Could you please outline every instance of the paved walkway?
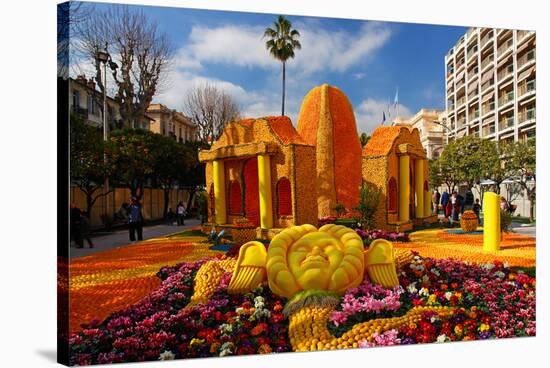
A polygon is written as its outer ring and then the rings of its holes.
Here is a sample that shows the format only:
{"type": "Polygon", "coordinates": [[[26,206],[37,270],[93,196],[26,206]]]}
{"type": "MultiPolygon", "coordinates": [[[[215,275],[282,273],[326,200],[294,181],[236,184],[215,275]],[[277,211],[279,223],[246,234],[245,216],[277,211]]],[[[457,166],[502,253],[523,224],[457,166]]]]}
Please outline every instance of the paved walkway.
{"type": "MultiPolygon", "coordinates": [[[[85,256],[110,249],[129,244],[130,243],[127,229],[122,229],[106,234],[99,234],[91,236],[94,244],[94,248],[88,248],[88,244],[84,240],[84,248],[77,248],[73,245],[71,246],[69,254],[71,259],[85,256]]],[[[200,225],[200,221],[197,219],[186,219],[185,226],[178,226],[166,224],[162,224],[149,226],[143,229],[143,239],[145,240],[187,230],[192,227],[200,225]]]]}

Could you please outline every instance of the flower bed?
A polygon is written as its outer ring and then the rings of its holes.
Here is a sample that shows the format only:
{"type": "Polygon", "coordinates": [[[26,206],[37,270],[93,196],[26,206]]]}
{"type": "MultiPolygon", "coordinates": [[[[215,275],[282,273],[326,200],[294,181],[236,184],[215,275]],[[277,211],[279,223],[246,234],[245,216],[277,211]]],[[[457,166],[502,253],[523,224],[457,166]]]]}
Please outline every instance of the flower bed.
{"type": "Polygon", "coordinates": [[[356,229],[357,234],[362,238],[365,245],[369,245],[373,241],[377,239],[383,239],[388,240],[394,242],[398,241],[399,242],[408,242],[409,238],[408,234],[403,232],[390,232],[383,230],[368,230],[356,229]]]}
{"type": "MultiPolygon", "coordinates": [[[[370,338],[357,341],[349,345],[325,345],[330,348],[347,347],[363,347],[510,337],[535,335],[535,278],[507,267],[499,262],[482,265],[471,265],[458,260],[424,258],[416,255],[408,262],[404,263],[399,271],[400,286],[390,290],[371,284],[366,278],[360,286],[347,291],[327,320],[327,328],[333,336],[348,336],[359,324],[369,322],[373,332],[370,338]],[[394,317],[391,321],[383,318],[394,317]]],[[[231,295],[226,291],[232,273],[226,271],[210,299],[204,304],[189,305],[192,296],[195,277],[200,267],[212,258],[160,268],[157,274],[161,285],[140,302],[112,314],[101,323],[95,322],[70,338],[71,364],[83,365],[101,363],[268,353],[291,351],[292,347],[289,338],[289,321],[282,313],[285,300],[271,293],[267,287],[257,289],[247,295],[231,295]]]]}

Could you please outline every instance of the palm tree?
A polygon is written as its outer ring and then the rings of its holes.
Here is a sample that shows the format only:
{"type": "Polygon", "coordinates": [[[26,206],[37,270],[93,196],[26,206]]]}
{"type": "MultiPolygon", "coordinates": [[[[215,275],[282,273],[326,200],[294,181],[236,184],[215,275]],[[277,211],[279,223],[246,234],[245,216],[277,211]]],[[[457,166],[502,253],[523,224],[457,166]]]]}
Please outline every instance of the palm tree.
{"type": "Polygon", "coordinates": [[[263,37],[268,39],[265,45],[271,56],[282,62],[282,114],[284,117],[285,91],[285,83],[286,75],[285,65],[287,60],[295,56],[294,49],[301,49],[301,45],[297,38],[301,35],[298,31],[292,28],[291,22],[282,16],[279,16],[276,22],[273,23],[274,28],[266,28],[263,37]]]}

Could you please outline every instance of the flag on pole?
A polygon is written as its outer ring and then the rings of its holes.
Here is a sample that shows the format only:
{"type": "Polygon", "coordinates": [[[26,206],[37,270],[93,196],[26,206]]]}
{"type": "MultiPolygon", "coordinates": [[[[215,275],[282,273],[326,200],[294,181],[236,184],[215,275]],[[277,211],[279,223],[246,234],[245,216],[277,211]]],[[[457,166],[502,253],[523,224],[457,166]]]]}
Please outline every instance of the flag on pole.
{"type": "Polygon", "coordinates": [[[382,125],[385,123],[386,119],[385,113],[383,110],[382,125]]]}

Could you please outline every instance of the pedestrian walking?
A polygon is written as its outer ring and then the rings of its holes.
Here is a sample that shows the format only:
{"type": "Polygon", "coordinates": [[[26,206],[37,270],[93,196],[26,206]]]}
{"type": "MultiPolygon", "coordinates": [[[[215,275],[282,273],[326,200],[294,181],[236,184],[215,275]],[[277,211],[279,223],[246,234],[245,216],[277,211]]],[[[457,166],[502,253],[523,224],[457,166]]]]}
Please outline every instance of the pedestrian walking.
{"type": "Polygon", "coordinates": [[[438,214],[440,199],[441,196],[437,189],[433,191],[432,198],[432,203],[433,213],[438,214]]]}
{"type": "Polygon", "coordinates": [[[470,190],[469,190],[465,193],[464,202],[462,213],[465,210],[471,210],[474,204],[474,196],[472,191],[470,190]]]}
{"type": "Polygon", "coordinates": [[[473,206],[473,211],[476,215],[478,219],[478,224],[481,225],[480,215],[481,209],[481,207],[479,199],[475,199],[475,203],[473,206]]]}
{"type": "Polygon", "coordinates": [[[81,210],[77,207],[75,203],[70,203],[70,230],[69,228],[70,235],[70,241],[74,241],[78,248],[81,241],[81,233],[80,226],[81,214],[81,210]]]}
{"type": "Polygon", "coordinates": [[[85,210],[81,212],[80,223],[80,232],[81,232],[79,248],[83,248],[84,242],[84,240],[86,240],[89,246],[89,248],[94,248],[94,245],[90,237],[90,224],[88,214],[85,210]]]}
{"type": "MultiPolygon", "coordinates": [[[[447,205],[449,201],[449,194],[446,190],[442,193],[441,197],[440,202],[442,206],[443,213],[446,215],[446,211],[447,205]]],[[[446,217],[448,217],[447,215],[446,217]]]]}
{"type": "Polygon", "coordinates": [[[450,197],[446,207],[446,215],[449,219],[449,222],[452,228],[454,222],[459,220],[459,215],[460,207],[461,205],[460,200],[456,191],[454,191],[450,197]]]}
{"type": "Polygon", "coordinates": [[[178,226],[181,225],[185,225],[185,224],[184,220],[186,215],[186,210],[185,206],[181,200],[176,207],[177,222],[178,226]]]}
{"type": "Polygon", "coordinates": [[[129,235],[130,241],[136,241],[136,232],[137,234],[137,240],[139,241],[143,240],[143,220],[142,206],[136,197],[130,197],[130,203],[127,208],[129,235]]]}

